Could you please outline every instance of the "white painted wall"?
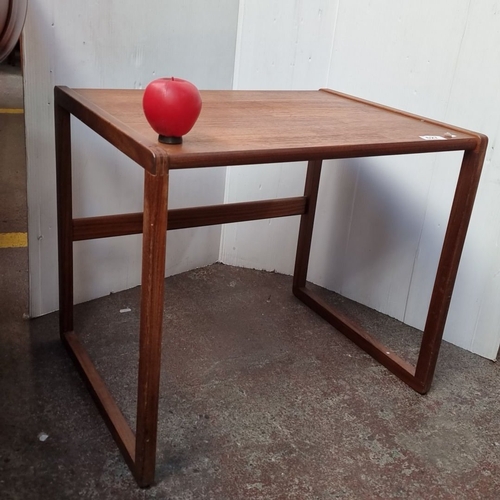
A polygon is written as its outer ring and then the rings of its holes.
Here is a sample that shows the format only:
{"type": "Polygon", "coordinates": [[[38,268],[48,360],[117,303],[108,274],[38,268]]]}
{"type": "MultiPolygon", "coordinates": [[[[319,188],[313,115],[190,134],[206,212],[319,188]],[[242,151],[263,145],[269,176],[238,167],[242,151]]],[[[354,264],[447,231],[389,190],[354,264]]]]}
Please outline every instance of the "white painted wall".
{"type": "MultiPolygon", "coordinates": [[[[445,332],[445,339],[491,359],[496,356],[500,339],[500,248],[500,157],[495,147],[500,134],[500,0],[495,0],[442,2],[416,2],[349,0],[241,0],[234,80],[237,89],[292,89],[329,87],[488,134],[490,144],[445,332]]],[[[422,329],[458,170],[459,154],[450,154],[326,162],[322,180],[309,277],[313,281],[422,329]]],[[[223,231],[221,258],[227,263],[292,273],[298,221],[294,218],[226,226],[223,231]]],[[[304,166],[288,165],[227,169],[226,200],[259,199],[269,196],[299,194],[302,190],[304,166]]]]}
{"type": "MultiPolygon", "coordinates": [[[[500,133],[500,59],[499,0],[456,0],[451,9],[449,2],[412,2],[356,0],[239,0],[231,0],[150,1],[139,9],[134,1],[31,0],[25,32],[25,84],[29,189],[31,312],[35,316],[57,308],[57,293],[52,88],[55,83],[71,86],[141,88],[155,77],[172,74],[188,78],[201,88],[231,88],[246,89],[313,89],[326,86],[486,133],[490,138],[490,145],[444,338],[489,358],[494,358],[500,341],[499,283],[500,267],[499,235],[500,163],[495,146],[500,133]]],[[[457,154],[433,156],[327,162],[322,181],[309,279],[422,329],[457,171],[457,154]]],[[[169,274],[213,262],[219,255],[225,263],[292,272],[298,221],[293,218],[225,226],[221,240],[219,227],[169,233],[169,274]]],[[[141,210],[142,180],[140,169],[80,125],[75,123],[75,176],[79,189],[75,194],[75,214],[80,216],[141,210]]],[[[263,165],[258,167],[176,172],[171,176],[173,205],[254,199],[301,194],[305,165],[263,165]]],[[[140,238],[136,236],[76,244],[76,297],[79,302],[139,283],[140,238]]]]}
{"type": "MultiPolygon", "coordinates": [[[[201,0],[151,0],[141,4],[132,0],[109,1],[87,0],[30,0],[24,36],[25,107],[28,168],[30,280],[31,290],[31,315],[36,316],[57,309],[57,271],[54,138],[53,129],[53,86],[57,84],[79,87],[120,88],[143,88],[154,78],[173,75],[186,78],[203,89],[232,88],[238,7],[238,0],[213,0],[208,3],[201,0]]],[[[142,210],[142,170],[80,124],[75,122],[73,151],[75,186],[74,207],[75,217],[142,210]]],[[[140,281],[141,236],[75,243],[75,297],[78,302],[137,285],[140,281]]],[[[167,275],[216,261],[219,253],[220,227],[169,232],[167,275]]],[[[224,194],[225,169],[209,169],[203,171],[175,172],[171,175],[171,200],[173,206],[222,202],[224,194]]]]}

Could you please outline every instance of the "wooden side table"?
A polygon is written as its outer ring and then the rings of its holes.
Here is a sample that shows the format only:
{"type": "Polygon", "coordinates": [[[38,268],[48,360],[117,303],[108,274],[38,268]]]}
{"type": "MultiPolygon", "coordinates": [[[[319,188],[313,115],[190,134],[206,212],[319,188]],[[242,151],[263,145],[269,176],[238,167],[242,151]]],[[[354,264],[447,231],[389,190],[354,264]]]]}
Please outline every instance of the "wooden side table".
{"type": "Polygon", "coordinates": [[[155,468],[164,286],[166,230],[295,215],[301,216],[292,292],[301,300],[416,391],[426,393],[431,385],[456,275],[476,192],[487,144],[485,136],[325,89],[320,91],[202,91],[203,107],[199,120],[182,145],[162,145],[142,114],[142,90],[102,90],[55,87],[55,116],[59,253],[60,335],[81,372],[110,430],[138,483],[142,488],[154,482],[155,468]],[[328,159],[464,150],[463,159],[435,281],[417,364],[413,366],[390,351],[350,318],[324,302],[305,286],[322,160],[328,159]],[[73,325],[73,242],[78,240],[143,233],[141,307],[137,416],[136,433],[132,431],[75,333],[73,325]],[[139,213],[76,219],[72,214],[71,147],[70,114],[77,118],[144,168],[144,211],[139,213]],[[308,161],[304,195],[290,198],[168,210],[168,174],[171,169],[195,168],[300,161],[308,161]]]}

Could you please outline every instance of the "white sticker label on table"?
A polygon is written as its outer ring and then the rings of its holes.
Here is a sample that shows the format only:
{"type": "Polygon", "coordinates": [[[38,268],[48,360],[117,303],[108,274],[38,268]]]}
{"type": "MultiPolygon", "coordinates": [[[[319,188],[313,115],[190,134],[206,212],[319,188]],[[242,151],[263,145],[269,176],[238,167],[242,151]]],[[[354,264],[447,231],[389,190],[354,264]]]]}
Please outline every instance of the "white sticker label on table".
{"type": "Polygon", "coordinates": [[[423,136],[418,136],[421,138],[425,140],[446,140],[446,138],[442,136],[430,135],[427,135],[423,136]]]}

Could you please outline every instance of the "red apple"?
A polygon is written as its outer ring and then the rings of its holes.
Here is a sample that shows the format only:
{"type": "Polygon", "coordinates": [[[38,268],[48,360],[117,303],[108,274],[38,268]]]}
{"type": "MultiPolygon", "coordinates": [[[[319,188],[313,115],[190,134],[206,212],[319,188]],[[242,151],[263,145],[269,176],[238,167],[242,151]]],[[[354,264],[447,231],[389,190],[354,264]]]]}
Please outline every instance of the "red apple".
{"type": "Polygon", "coordinates": [[[143,98],[143,109],[147,120],[151,126],[159,135],[159,141],[168,144],[180,144],[183,136],[191,130],[199,116],[202,104],[201,96],[197,88],[191,83],[183,79],[171,77],[172,78],[160,78],[153,81],[146,87],[143,98]]]}

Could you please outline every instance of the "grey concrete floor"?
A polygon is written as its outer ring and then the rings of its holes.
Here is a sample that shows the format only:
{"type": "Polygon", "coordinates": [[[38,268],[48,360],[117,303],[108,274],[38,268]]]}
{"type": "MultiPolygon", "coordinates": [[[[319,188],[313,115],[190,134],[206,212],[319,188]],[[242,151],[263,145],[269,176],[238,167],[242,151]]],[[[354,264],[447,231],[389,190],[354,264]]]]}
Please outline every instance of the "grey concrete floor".
{"type": "MultiPolygon", "coordinates": [[[[499,366],[444,342],[433,387],[425,397],[415,393],[291,296],[291,277],[215,264],[167,279],[156,485],[144,491],[137,487],[75,369],[58,339],[57,313],[29,321],[23,320],[27,301],[27,272],[26,249],[0,249],[0,499],[7,499],[196,499],[391,499],[498,499],[500,481],[499,366]]],[[[76,329],[131,425],[135,421],[138,309],[138,288],[79,305],[76,309],[76,329]]],[[[355,315],[391,348],[412,360],[418,351],[419,331],[322,289],[326,301],[333,301],[355,315]]],[[[7,231],[18,226],[2,213],[7,231]]]]}
{"type": "Polygon", "coordinates": [[[0,79],[1,83],[0,90],[0,108],[23,108],[23,103],[22,81],[21,68],[18,66],[12,66],[6,63],[2,63],[0,66],[0,79]]]}
{"type": "MultiPolygon", "coordinates": [[[[138,489],[73,366],[59,342],[56,313],[31,321],[28,334],[25,321],[3,333],[0,417],[0,478],[3,498],[30,498],[301,499],[391,499],[497,499],[500,480],[500,447],[498,381],[498,366],[444,342],[433,388],[425,397],[416,394],[299,302],[290,294],[291,280],[288,276],[215,264],[167,279],[158,448],[157,484],[147,490],[138,489]],[[43,432],[49,436],[43,443],[38,436],[43,432]]],[[[76,328],[109,387],[132,426],[135,419],[138,310],[138,287],[78,306],[76,310],[76,328]]],[[[325,299],[337,302],[372,326],[375,333],[399,352],[412,356],[418,344],[419,332],[324,290],[325,299]]]]}

